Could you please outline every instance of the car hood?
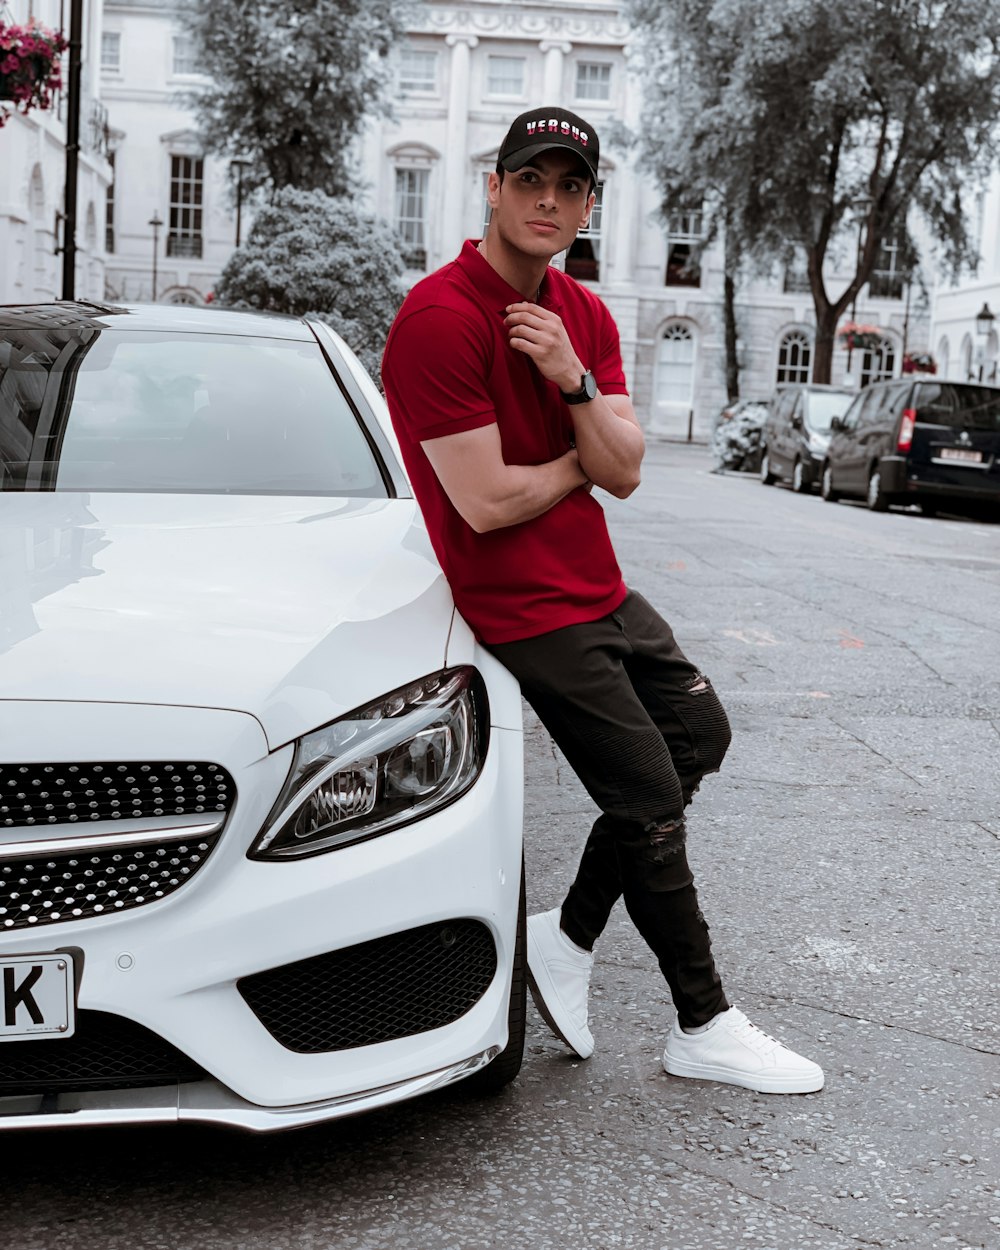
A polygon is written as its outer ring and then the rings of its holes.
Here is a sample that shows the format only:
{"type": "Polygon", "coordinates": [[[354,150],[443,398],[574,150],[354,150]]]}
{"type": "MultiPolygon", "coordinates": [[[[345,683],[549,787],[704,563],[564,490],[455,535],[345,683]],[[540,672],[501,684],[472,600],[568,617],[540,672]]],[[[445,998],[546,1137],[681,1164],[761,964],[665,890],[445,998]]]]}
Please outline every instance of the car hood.
{"type": "Polygon", "coordinates": [[[17,699],[177,705],[234,709],[257,717],[272,749],[403,683],[443,666],[453,603],[413,500],[49,493],[0,495],[0,699],[17,699]]]}

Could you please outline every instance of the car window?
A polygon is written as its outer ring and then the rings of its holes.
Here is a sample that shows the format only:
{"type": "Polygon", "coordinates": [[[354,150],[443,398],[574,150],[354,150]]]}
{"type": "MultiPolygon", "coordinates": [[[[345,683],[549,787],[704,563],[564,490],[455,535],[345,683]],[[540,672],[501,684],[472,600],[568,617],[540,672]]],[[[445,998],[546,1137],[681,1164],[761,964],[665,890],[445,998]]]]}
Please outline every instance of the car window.
{"type": "Polygon", "coordinates": [[[384,496],[388,493],[375,457],[317,342],[234,335],[136,332],[88,328],[48,329],[19,328],[0,332],[0,489],[364,496],[384,496]]]}
{"type": "Polygon", "coordinates": [[[830,429],[830,422],[834,416],[844,416],[852,401],[852,395],[848,393],[824,392],[809,392],[806,413],[806,422],[811,430],[822,433],[828,433],[830,429]]]}
{"type": "Polygon", "coordinates": [[[937,383],[923,382],[919,384],[916,404],[918,421],[969,430],[1000,431],[1000,390],[968,384],[943,382],[937,383]]]}
{"type": "Polygon", "coordinates": [[[849,407],[842,420],[842,428],[845,430],[853,430],[857,428],[862,410],[869,396],[865,393],[856,397],[849,407]]]}

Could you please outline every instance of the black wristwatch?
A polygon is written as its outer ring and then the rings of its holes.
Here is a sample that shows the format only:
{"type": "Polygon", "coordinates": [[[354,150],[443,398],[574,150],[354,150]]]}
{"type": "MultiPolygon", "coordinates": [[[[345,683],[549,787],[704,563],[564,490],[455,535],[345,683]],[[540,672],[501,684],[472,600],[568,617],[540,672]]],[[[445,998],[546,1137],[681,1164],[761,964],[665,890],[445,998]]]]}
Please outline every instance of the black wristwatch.
{"type": "Polygon", "coordinates": [[[562,397],[567,404],[573,405],[591,402],[596,398],[598,391],[596,380],[590,371],[585,371],[582,376],[579,390],[571,392],[561,391],[562,397]]]}

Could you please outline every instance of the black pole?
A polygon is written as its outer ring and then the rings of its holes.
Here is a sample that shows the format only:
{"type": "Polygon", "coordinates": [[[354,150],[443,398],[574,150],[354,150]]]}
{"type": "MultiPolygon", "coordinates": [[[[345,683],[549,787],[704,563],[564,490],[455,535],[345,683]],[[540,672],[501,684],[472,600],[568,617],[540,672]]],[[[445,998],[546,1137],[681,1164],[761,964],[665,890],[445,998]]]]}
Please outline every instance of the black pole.
{"type": "Polygon", "coordinates": [[[71,0],[67,123],[66,128],[64,225],[63,254],[62,295],[63,300],[75,300],[77,196],[80,121],[83,0],[71,0]]]}
{"type": "Polygon", "coordinates": [[[244,166],[242,160],[238,164],[237,208],[236,219],[236,232],[235,244],[238,248],[241,243],[241,219],[242,197],[243,171],[244,166]]]}

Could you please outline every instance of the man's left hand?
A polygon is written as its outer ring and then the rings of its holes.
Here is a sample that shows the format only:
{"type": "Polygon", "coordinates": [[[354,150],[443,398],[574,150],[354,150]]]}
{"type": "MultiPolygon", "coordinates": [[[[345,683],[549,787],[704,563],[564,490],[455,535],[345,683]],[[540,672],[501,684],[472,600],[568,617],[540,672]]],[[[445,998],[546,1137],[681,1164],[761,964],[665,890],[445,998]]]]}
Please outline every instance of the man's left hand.
{"type": "Polygon", "coordinates": [[[505,321],[511,348],[530,356],[544,377],[558,385],[561,391],[578,391],[585,367],[580,361],[573,347],[561,318],[555,313],[533,302],[520,302],[507,306],[505,321]]]}

